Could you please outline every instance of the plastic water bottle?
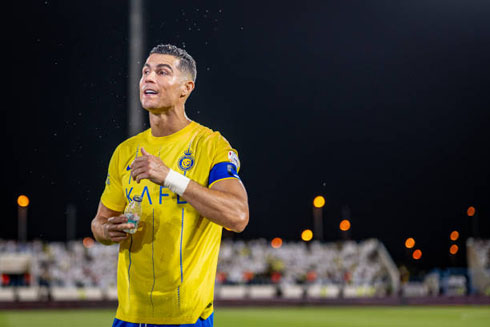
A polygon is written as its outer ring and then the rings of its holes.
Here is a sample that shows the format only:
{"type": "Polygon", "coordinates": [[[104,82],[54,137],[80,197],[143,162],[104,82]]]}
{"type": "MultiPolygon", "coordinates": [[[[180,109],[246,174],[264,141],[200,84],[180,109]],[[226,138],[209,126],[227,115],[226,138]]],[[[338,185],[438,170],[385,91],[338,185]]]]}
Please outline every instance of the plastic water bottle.
{"type": "Polygon", "coordinates": [[[129,229],[125,229],[124,231],[131,234],[135,234],[137,230],[138,226],[142,213],[142,205],[141,207],[142,198],[139,196],[134,196],[132,201],[126,206],[124,213],[128,220],[127,223],[130,223],[134,224],[134,228],[129,229]]]}

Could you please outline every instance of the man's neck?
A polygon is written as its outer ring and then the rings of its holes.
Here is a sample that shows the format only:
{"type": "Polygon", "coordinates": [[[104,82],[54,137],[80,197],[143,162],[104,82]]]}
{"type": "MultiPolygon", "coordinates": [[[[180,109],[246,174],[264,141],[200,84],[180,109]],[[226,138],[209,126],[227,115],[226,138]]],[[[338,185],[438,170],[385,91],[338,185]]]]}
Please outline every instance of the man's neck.
{"type": "Polygon", "coordinates": [[[177,132],[187,126],[191,121],[185,114],[185,110],[177,110],[173,109],[164,112],[155,114],[150,112],[149,117],[152,136],[158,137],[167,136],[177,132]]]}

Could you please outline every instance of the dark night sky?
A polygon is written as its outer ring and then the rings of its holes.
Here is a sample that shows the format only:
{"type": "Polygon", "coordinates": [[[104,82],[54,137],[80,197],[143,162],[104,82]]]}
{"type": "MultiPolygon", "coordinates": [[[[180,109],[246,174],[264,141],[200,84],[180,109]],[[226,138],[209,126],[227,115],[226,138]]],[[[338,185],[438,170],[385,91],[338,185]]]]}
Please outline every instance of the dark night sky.
{"type": "MultiPolygon", "coordinates": [[[[489,169],[490,165],[490,3],[486,1],[418,1],[321,1],[236,3],[228,1],[220,5],[202,1],[173,2],[153,1],[146,4],[146,54],[156,43],[172,43],[186,48],[198,63],[197,87],[186,106],[189,117],[223,134],[239,152],[242,165],[241,175],[249,194],[251,215],[249,227],[235,238],[276,237],[298,241],[301,229],[312,226],[311,202],[316,193],[326,196],[325,234],[328,241],[341,239],[338,228],[344,206],[349,208],[352,223],[351,238],[358,240],[375,237],[383,241],[398,264],[405,261],[404,239],[412,235],[425,255],[418,264],[422,267],[465,265],[464,251],[451,263],[448,254],[450,230],[459,229],[464,240],[472,232],[465,211],[470,204],[477,208],[481,237],[490,237],[489,169]]],[[[8,208],[0,238],[16,238],[16,196],[26,193],[30,198],[28,239],[63,240],[65,236],[65,212],[68,202],[78,206],[77,237],[90,236],[90,227],[104,183],[108,162],[114,148],[127,137],[128,1],[47,1],[18,2],[12,10],[16,23],[10,26],[8,70],[8,101],[4,106],[3,123],[7,141],[5,200],[8,208]]]]}

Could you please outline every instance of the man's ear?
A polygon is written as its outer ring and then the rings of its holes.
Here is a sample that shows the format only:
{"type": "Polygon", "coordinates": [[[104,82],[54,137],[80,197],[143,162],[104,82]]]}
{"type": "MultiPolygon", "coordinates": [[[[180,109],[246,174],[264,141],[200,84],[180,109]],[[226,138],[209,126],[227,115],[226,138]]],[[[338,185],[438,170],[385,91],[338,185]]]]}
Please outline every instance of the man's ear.
{"type": "Polygon", "coordinates": [[[193,81],[189,80],[185,81],[187,82],[184,82],[182,90],[181,97],[188,97],[193,90],[195,86],[195,84],[193,81]]]}

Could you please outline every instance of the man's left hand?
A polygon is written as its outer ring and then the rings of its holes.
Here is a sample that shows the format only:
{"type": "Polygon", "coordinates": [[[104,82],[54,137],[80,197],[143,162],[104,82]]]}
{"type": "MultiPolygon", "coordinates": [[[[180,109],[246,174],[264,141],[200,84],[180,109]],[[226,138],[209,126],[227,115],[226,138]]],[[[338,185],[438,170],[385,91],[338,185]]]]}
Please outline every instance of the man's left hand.
{"type": "Polygon", "coordinates": [[[133,179],[138,183],[143,179],[148,179],[154,183],[162,186],[169,172],[169,169],[163,162],[160,158],[152,155],[145,151],[143,147],[141,149],[142,156],[136,158],[131,165],[131,175],[133,179]]]}

